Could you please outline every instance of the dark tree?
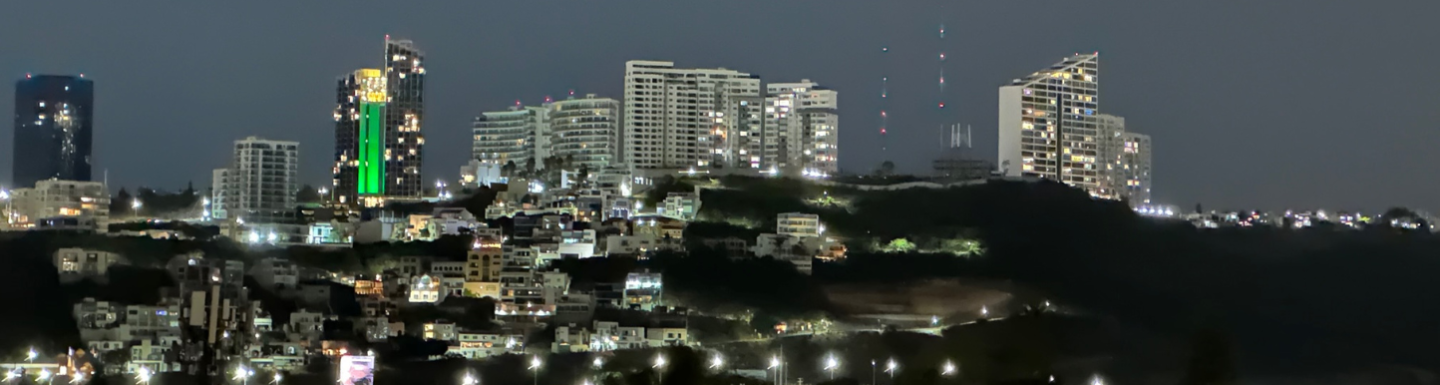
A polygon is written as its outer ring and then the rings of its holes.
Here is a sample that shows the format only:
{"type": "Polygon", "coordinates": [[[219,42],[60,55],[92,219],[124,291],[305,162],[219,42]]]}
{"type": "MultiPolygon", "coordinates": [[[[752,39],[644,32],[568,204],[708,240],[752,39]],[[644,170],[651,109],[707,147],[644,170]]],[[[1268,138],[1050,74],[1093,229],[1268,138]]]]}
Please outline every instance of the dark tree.
{"type": "Polygon", "coordinates": [[[1217,329],[1207,328],[1196,333],[1192,338],[1192,353],[1185,373],[1180,385],[1232,385],[1238,383],[1238,376],[1234,364],[1233,350],[1227,335],[1217,329]]]}
{"type": "Polygon", "coordinates": [[[305,185],[296,192],[296,202],[301,203],[317,203],[322,201],[323,199],[318,192],[319,191],[309,184],[305,185]]]}
{"type": "Polygon", "coordinates": [[[110,211],[112,215],[129,213],[131,201],[134,199],[130,193],[123,187],[111,201],[110,206],[110,211]]]}

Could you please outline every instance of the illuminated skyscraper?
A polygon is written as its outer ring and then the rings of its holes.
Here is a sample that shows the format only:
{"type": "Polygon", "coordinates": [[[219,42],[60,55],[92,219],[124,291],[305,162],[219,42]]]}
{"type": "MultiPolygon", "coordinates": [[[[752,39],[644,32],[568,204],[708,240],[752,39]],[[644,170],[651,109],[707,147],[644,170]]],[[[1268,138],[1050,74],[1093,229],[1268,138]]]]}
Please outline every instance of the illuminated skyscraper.
{"type": "Polygon", "coordinates": [[[738,135],[735,117],[741,114],[741,101],[760,96],[760,80],[758,76],[727,69],[676,69],[673,62],[657,61],[628,61],[626,65],[623,116],[623,161],[637,169],[736,167],[749,163],[732,143],[731,136],[738,135]]]}
{"type": "Polygon", "coordinates": [[[807,177],[824,177],[838,173],[838,92],[824,88],[807,79],[797,83],[767,83],[766,114],[766,123],[763,130],[764,144],[762,167],[807,177]]]}
{"type": "Polygon", "coordinates": [[[35,187],[35,182],[52,178],[74,181],[90,181],[92,164],[93,82],[75,76],[27,75],[16,83],[12,187],[19,188],[35,187]]]}
{"type": "Polygon", "coordinates": [[[425,72],[422,61],[424,55],[410,40],[390,40],[387,35],[385,63],[386,88],[388,99],[385,110],[385,153],[386,165],[384,174],[385,182],[384,195],[391,198],[408,199],[419,199],[425,186],[422,182],[422,166],[424,138],[421,133],[424,111],[424,82],[425,72]]]}
{"type": "Polygon", "coordinates": [[[332,171],[335,196],[344,204],[378,205],[385,199],[419,199],[423,189],[421,176],[424,139],[420,132],[424,109],[423,82],[425,71],[422,65],[423,54],[409,40],[391,40],[387,35],[385,43],[384,69],[360,69],[339,79],[337,89],[335,161],[332,171]]]}
{"type": "Polygon", "coordinates": [[[360,202],[364,198],[380,199],[386,192],[386,140],[385,119],[387,95],[386,80],[380,69],[362,69],[340,79],[337,95],[338,105],[334,116],[336,120],[336,162],[333,169],[335,192],[342,203],[360,202]]]}
{"type": "Polygon", "coordinates": [[[1115,198],[1106,186],[1100,151],[1101,141],[1098,118],[1099,88],[1098,54],[1077,54],[1022,79],[1017,79],[999,89],[998,166],[1005,176],[1026,176],[1050,179],[1083,189],[1098,197],[1115,198]]]}

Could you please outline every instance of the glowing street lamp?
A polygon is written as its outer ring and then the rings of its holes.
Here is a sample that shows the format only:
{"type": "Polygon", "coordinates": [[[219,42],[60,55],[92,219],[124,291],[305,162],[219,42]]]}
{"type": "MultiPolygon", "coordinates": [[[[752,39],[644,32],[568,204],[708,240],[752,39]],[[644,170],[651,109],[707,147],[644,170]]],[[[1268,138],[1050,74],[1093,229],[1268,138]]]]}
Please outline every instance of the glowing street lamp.
{"type": "Polygon", "coordinates": [[[280,384],[282,380],[282,374],[278,372],[276,372],[273,377],[272,384],[280,384]]]}
{"type": "Polygon", "coordinates": [[[528,368],[534,372],[533,379],[534,377],[534,384],[538,385],[538,373],[542,365],[542,361],[536,356],[532,356],[531,364],[532,365],[528,368]]]}
{"type": "Polygon", "coordinates": [[[148,368],[144,367],[140,367],[136,374],[136,380],[138,384],[148,384],[152,376],[148,368]]]}
{"type": "Polygon", "coordinates": [[[712,359],[711,362],[710,369],[720,369],[723,365],[723,357],[717,353],[712,359]]]}
{"type": "Polygon", "coordinates": [[[50,380],[51,376],[51,374],[48,369],[42,369],[42,370],[37,376],[37,380],[42,381],[46,381],[50,380]]]}
{"type": "Polygon", "coordinates": [[[84,381],[84,374],[82,373],[77,372],[72,377],[70,383],[73,384],[78,384],[84,381]]]}
{"type": "Polygon", "coordinates": [[[242,365],[237,368],[236,373],[234,379],[242,382],[242,384],[248,384],[248,380],[254,373],[253,371],[247,368],[242,365]]]}
{"type": "Polygon", "coordinates": [[[32,362],[38,357],[38,353],[32,348],[27,352],[26,361],[28,362],[32,362]]]}
{"type": "Polygon", "coordinates": [[[469,373],[467,372],[465,376],[463,377],[462,381],[462,385],[478,385],[478,380],[469,373]]]}
{"type": "Polygon", "coordinates": [[[132,209],[133,209],[137,210],[143,206],[141,201],[138,199],[134,199],[131,205],[132,209]]]}
{"type": "Polygon", "coordinates": [[[12,381],[19,377],[19,374],[18,369],[17,369],[10,371],[6,372],[5,381],[12,381]]]}
{"type": "Polygon", "coordinates": [[[594,368],[598,370],[599,369],[603,366],[603,361],[601,358],[597,357],[593,360],[592,364],[594,368]]]}
{"type": "Polygon", "coordinates": [[[947,360],[943,365],[941,374],[947,376],[953,375],[956,371],[956,365],[952,362],[947,360]]]}
{"type": "Polygon", "coordinates": [[[885,371],[889,376],[891,380],[891,383],[893,383],[894,375],[898,368],[896,361],[892,358],[887,360],[887,367],[885,371]]]}
{"type": "Polygon", "coordinates": [[[662,368],[666,365],[666,361],[663,355],[657,355],[654,362],[654,366],[651,368],[662,368]]]}
{"type": "Polygon", "coordinates": [[[838,367],[838,361],[832,355],[827,357],[824,368],[830,375],[830,379],[833,380],[834,378],[834,372],[838,367]]]}

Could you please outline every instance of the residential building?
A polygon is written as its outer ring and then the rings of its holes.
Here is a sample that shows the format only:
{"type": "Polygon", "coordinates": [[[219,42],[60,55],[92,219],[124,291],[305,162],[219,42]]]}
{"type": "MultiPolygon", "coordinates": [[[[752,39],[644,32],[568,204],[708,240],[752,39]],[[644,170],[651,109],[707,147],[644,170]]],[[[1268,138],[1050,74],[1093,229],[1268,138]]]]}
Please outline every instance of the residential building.
{"type": "Polygon", "coordinates": [[[780,213],[777,219],[777,233],[783,236],[806,237],[819,237],[823,232],[823,225],[821,225],[817,214],[797,213],[780,213]]]}
{"type": "Polygon", "coordinates": [[[421,131],[424,114],[424,81],[426,73],[423,63],[424,54],[409,40],[393,40],[386,36],[385,68],[387,101],[385,105],[384,122],[386,158],[384,195],[391,198],[410,199],[419,199],[426,184],[422,181],[423,147],[425,141],[421,131]]]}
{"type": "Polygon", "coordinates": [[[549,120],[551,155],[572,161],[571,166],[577,168],[584,166],[591,170],[599,170],[615,162],[619,154],[620,102],[611,98],[603,98],[588,93],[584,98],[571,98],[550,103],[549,120]]]}
{"type": "Polygon", "coordinates": [[[694,192],[670,192],[662,202],[660,214],[667,217],[678,219],[685,221],[693,221],[698,213],[701,205],[701,202],[698,191],[694,192]]]}
{"type": "Polygon", "coordinates": [[[262,259],[249,269],[249,275],[255,279],[256,283],[268,291],[281,293],[293,291],[299,288],[298,266],[293,263],[284,259],[271,257],[262,259]]]}
{"type": "Polygon", "coordinates": [[[22,226],[29,224],[40,228],[45,220],[57,218],[69,218],[82,219],[88,229],[104,232],[109,220],[110,197],[105,185],[101,182],[94,182],[49,179],[36,182],[33,188],[19,188],[11,191],[10,195],[15,223],[22,226]]]}
{"type": "Polygon", "coordinates": [[[1151,205],[1151,141],[1148,135],[1131,132],[1127,132],[1122,135],[1122,152],[1120,156],[1120,166],[1118,170],[1122,176],[1119,180],[1124,180],[1124,186],[1117,191],[1119,195],[1133,205],[1151,205]]]}
{"type": "Polygon", "coordinates": [[[796,174],[808,177],[827,177],[838,172],[838,92],[821,87],[816,83],[806,79],[796,83],[771,83],[766,86],[766,120],[763,132],[762,168],[781,171],[791,170],[786,174],[796,174]]]}
{"type": "Polygon", "coordinates": [[[465,289],[472,297],[489,297],[500,300],[500,281],[503,264],[503,253],[499,238],[479,238],[467,255],[467,259],[464,269],[465,289]]]}
{"type": "Polygon", "coordinates": [[[217,168],[212,171],[212,186],[210,192],[210,197],[209,214],[210,218],[217,220],[224,220],[229,218],[227,209],[227,195],[229,191],[229,182],[230,168],[217,168]]]}
{"type": "Polygon", "coordinates": [[[252,136],[235,142],[234,159],[227,178],[228,191],[225,198],[227,215],[243,220],[251,224],[292,223],[297,218],[295,196],[299,189],[298,180],[299,157],[298,142],[268,140],[252,136]]]}
{"type": "Polygon", "coordinates": [[[1100,152],[1101,143],[1099,115],[1099,59],[1098,54],[1078,54],[1065,58],[1060,62],[999,88],[999,115],[998,166],[1003,175],[1013,177],[1035,177],[1053,180],[1082,189],[1097,197],[1110,198],[1114,196],[1105,185],[1100,152]]]}
{"type": "Polygon", "coordinates": [[[12,176],[11,186],[32,186],[41,181],[52,179],[79,181],[92,181],[92,146],[94,98],[93,93],[93,82],[80,76],[48,75],[28,75],[16,82],[15,98],[12,176]]]}
{"type": "Polygon", "coordinates": [[[451,342],[458,342],[458,336],[456,326],[453,322],[442,320],[438,320],[433,322],[423,324],[423,338],[427,340],[433,340],[451,342]]]}
{"type": "Polygon", "coordinates": [[[424,112],[424,78],[426,73],[422,63],[424,54],[409,40],[393,40],[386,36],[383,68],[360,69],[338,79],[334,117],[336,122],[334,164],[332,170],[336,199],[342,204],[378,207],[387,199],[415,200],[420,198],[424,185],[421,180],[424,138],[421,129],[424,112]]]}
{"type": "Polygon", "coordinates": [[[549,106],[525,107],[518,104],[505,111],[487,112],[474,119],[472,157],[483,163],[503,166],[513,163],[515,170],[540,169],[544,166],[543,160],[549,151],[546,146],[549,142],[549,106]]]}
{"type": "Polygon", "coordinates": [[[760,95],[760,79],[750,74],[726,69],[677,69],[672,61],[628,61],[626,65],[624,95],[622,161],[637,169],[668,169],[707,168],[745,163],[738,153],[738,142],[729,140],[737,125],[742,100],[751,101],[760,95]]]}
{"type": "Polygon", "coordinates": [[[117,254],[103,251],[78,248],[62,248],[55,251],[53,260],[59,274],[61,282],[72,282],[87,278],[96,279],[104,279],[108,268],[115,264],[120,263],[124,260],[117,254]]]}
{"type": "Polygon", "coordinates": [[[807,275],[811,274],[813,269],[813,259],[819,252],[819,246],[822,242],[819,237],[802,237],[790,235],[774,234],[762,234],[757,237],[756,244],[752,250],[756,257],[769,257],[794,264],[797,271],[807,275]]]}
{"type": "Polygon", "coordinates": [[[631,273],[627,275],[623,297],[623,304],[625,308],[649,311],[663,304],[663,277],[661,273],[652,273],[648,271],[631,273]]]}

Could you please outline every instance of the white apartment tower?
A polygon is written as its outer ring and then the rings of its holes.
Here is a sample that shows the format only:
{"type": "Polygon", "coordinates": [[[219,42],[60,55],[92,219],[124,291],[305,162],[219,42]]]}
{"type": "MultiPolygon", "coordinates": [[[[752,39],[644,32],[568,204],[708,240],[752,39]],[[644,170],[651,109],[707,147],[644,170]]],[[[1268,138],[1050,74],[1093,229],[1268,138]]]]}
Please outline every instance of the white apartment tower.
{"type": "Polygon", "coordinates": [[[750,74],[726,69],[682,69],[667,61],[628,61],[626,65],[623,116],[623,161],[637,169],[733,167],[743,162],[737,142],[729,140],[739,134],[736,124],[742,102],[748,107],[760,94],[760,79],[750,74]]]}
{"type": "Polygon", "coordinates": [[[1098,114],[1099,63],[1097,53],[1070,56],[1056,64],[999,88],[998,166],[1004,175],[1036,177],[1054,180],[1083,189],[1098,197],[1114,198],[1114,194],[1108,194],[1102,168],[1098,114]]]}
{"type": "Polygon", "coordinates": [[[523,107],[518,104],[505,111],[487,112],[476,118],[473,125],[473,157],[483,164],[492,164],[503,165],[513,162],[518,169],[525,169],[528,163],[533,161],[537,169],[542,167],[542,161],[548,154],[548,105],[544,107],[523,107]]]}
{"type": "Polygon", "coordinates": [[[1117,199],[1124,199],[1133,205],[1146,205],[1150,203],[1150,158],[1150,139],[1148,135],[1130,132],[1126,129],[1125,118],[1106,114],[1098,115],[1102,140],[1101,150],[1106,192],[1117,199]]]}
{"type": "Polygon", "coordinates": [[[1122,166],[1120,170],[1123,176],[1124,186],[1117,192],[1133,205],[1150,205],[1151,181],[1151,141],[1148,135],[1131,132],[1127,132],[1122,135],[1122,151],[1120,157],[1122,166]]]}
{"type": "Polygon", "coordinates": [[[766,86],[766,120],[763,136],[763,167],[780,170],[791,169],[807,177],[824,177],[838,173],[838,92],[820,87],[817,83],[807,79],[797,83],[773,83],[766,86]]]}
{"type": "Polygon", "coordinates": [[[620,102],[611,98],[601,98],[591,93],[582,98],[571,98],[551,103],[549,114],[550,146],[549,153],[554,156],[573,159],[573,167],[587,166],[591,170],[600,170],[614,162],[618,153],[618,135],[620,116],[620,102]]]}
{"type": "Polygon", "coordinates": [[[252,223],[282,223],[295,216],[296,205],[295,196],[298,190],[298,142],[268,140],[253,136],[235,142],[233,162],[227,177],[228,192],[224,196],[226,215],[252,223]]]}

